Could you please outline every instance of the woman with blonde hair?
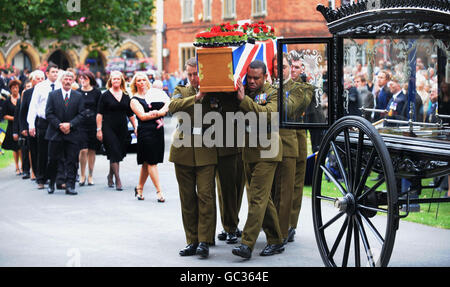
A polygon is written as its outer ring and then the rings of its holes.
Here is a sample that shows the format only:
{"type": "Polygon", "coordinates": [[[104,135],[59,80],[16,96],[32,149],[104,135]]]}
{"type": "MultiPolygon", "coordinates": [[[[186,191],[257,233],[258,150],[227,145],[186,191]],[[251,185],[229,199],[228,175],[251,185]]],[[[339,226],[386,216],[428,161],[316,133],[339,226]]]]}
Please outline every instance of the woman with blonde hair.
{"type": "Polygon", "coordinates": [[[106,151],[107,158],[110,162],[110,169],[107,178],[107,183],[109,187],[114,187],[113,176],[115,177],[115,184],[116,190],[123,190],[122,184],[119,174],[119,164],[126,155],[128,146],[131,140],[128,130],[127,123],[127,118],[129,119],[136,134],[136,124],[134,115],[130,108],[130,99],[125,89],[125,80],[121,71],[112,71],[109,79],[107,83],[108,90],[103,93],[98,103],[96,120],[97,130],[97,139],[103,143],[106,151]]]}
{"type": "Polygon", "coordinates": [[[161,193],[157,164],[163,162],[164,150],[164,130],[162,126],[162,119],[167,113],[170,100],[166,94],[161,90],[153,89],[146,74],[142,72],[138,72],[134,76],[130,85],[133,96],[130,102],[131,109],[136,115],[138,119],[137,148],[137,159],[138,165],[142,165],[139,178],[139,182],[135,189],[135,196],[140,200],[144,200],[143,193],[143,188],[148,177],[150,177],[156,189],[157,197],[157,202],[166,202],[161,193]]]}

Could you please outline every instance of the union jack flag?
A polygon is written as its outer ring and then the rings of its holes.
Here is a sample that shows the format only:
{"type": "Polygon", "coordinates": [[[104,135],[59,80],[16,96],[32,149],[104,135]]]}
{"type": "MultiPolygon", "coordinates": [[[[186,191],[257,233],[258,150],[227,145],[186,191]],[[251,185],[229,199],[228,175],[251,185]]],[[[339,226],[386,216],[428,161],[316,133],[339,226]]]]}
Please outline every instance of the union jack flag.
{"type": "MultiPolygon", "coordinates": [[[[263,61],[266,65],[269,76],[271,76],[273,71],[273,57],[277,54],[277,49],[276,40],[271,39],[264,41],[258,41],[254,44],[248,43],[239,47],[234,47],[232,52],[233,56],[233,63],[234,81],[236,89],[237,87],[237,81],[240,76],[244,84],[246,83],[246,75],[248,67],[252,61],[257,60],[263,61]]],[[[287,51],[286,46],[282,49],[287,51]]]]}

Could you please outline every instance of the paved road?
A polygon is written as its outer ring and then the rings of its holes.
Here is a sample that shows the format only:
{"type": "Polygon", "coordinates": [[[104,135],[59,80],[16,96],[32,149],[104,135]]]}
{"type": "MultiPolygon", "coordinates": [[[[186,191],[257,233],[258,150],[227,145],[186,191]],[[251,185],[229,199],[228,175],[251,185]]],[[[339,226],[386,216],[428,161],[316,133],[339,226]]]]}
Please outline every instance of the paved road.
{"type": "MultiPolygon", "coordinates": [[[[159,165],[160,176],[166,202],[162,204],[157,202],[154,188],[149,179],[144,189],[145,201],[136,201],[133,189],[138,179],[139,171],[134,154],[129,154],[121,165],[120,171],[125,191],[116,191],[106,186],[106,176],[109,164],[104,156],[97,157],[94,179],[95,186],[77,187],[78,196],[66,196],[62,190],[50,196],[46,191],[36,189],[35,184],[14,175],[13,165],[0,170],[0,266],[157,266],[180,267],[218,266],[229,267],[271,267],[275,266],[318,267],[323,266],[317,247],[313,231],[310,198],[305,198],[300,217],[300,225],[295,242],[288,244],[285,253],[270,257],[261,257],[257,254],[265,245],[264,233],[260,234],[251,260],[243,261],[231,253],[231,246],[217,240],[217,246],[210,248],[210,259],[202,260],[196,257],[180,257],[177,252],[186,244],[181,219],[181,211],[173,164],[168,162],[159,165]]],[[[450,231],[402,221],[389,266],[450,266],[450,231]]],[[[244,225],[247,209],[246,201],[244,199],[240,217],[240,229],[244,225]]],[[[167,120],[167,151],[170,141],[170,131],[174,126],[167,120]]],[[[218,221],[217,232],[222,229],[218,221]]]]}

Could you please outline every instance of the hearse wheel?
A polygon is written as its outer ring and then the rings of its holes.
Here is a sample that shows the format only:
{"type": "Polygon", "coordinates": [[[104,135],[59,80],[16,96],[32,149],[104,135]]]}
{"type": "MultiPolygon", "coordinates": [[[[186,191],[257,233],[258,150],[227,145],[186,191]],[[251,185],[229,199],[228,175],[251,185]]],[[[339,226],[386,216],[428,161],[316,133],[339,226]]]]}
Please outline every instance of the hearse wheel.
{"type": "Polygon", "coordinates": [[[327,132],[320,146],[314,170],[312,189],[312,203],[313,221],[316,239],[321,256],[326,266],[374,266],[387,266],[393,249],[398,222],[398,201],[394,170],[388,150],[381,136],[368,120],[354,115],[342,118],[333,124],[327,132]]]}

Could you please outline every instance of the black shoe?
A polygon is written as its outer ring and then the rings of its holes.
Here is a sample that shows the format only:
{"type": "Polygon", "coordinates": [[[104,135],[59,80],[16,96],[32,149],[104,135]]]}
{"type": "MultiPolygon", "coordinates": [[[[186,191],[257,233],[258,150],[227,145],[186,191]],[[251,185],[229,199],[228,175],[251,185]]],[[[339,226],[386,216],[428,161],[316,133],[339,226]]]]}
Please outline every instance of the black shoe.
{"type": "Polygon", "coordinates": [[[204,242],[200,242],[196,250],[196,255],[198,255],[203,258],[207,258],[209,255],[209,247],[208,243],[204,242]]]}
{"type": "Polygon", "coordinates": [[[74,188],[70,187],[67,188],[65,193],[69,195],[76,195],[78,194],[75,190],[74,188]]]}
{"type": "Polygon", "coordinates": [[[260,256],[269,256],[281,253],[285,250],[283,249],[285,249],[283,244],[269,244],[261,251],[260,256]]]}
{"type": "Polygon", "coordinates": [[[198,244],[189,244],[183,249],[179,251],[179,255],[182,256],[192,256],[196,254],[196,251],[198,244]]]}
{"type": "Polygon", "coordinates": [[[217,238],[221,241],[225,241],[227,238],[227,232],[224,230],[222,230],[222,232],[218,234],[217,238]]]}
{"type": "Polygon", "coordinates": [[[230,234],[229,232],[226,240],[227,245],[228,244],[233,244],[237,243],[238,239],[236,233],[232,232],[230,234]]]}
{"type": "Polygon", "coordinates": [[[235,255],[242,257],[246,259],[250,259],[251,258],[252,250],[247,245],[243,244],[239,245],[241,246],[237,246],[232,249],[232,253],[235,255]]]}
{"type": "Polygon", "coordinates": [[[22,179],[29,179],[30,178],[30,174],[28,173],[23,173],[23,175],[22,179]]]}
{"type": "Polygon", "coordinates": [[[53,183],[49,183],[49,185],[47,189],[48,194],[53,194],[55,190],[55,184],[53,183]]]}
{"type": "Polygon", "coordinates": [[[294,240],[295,232],[296,234],[295,228],[291,227],[290,229],[289,227],[288,233],[287,242],[293,242],[294,240]]]}
{"type": "Polygon", "coordinates": [[[242,237],[242,232],[237,226],[236,231],[237,232],[235,232],[237,237],[240,238],[242,237]]]}

